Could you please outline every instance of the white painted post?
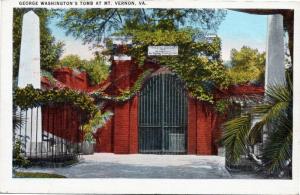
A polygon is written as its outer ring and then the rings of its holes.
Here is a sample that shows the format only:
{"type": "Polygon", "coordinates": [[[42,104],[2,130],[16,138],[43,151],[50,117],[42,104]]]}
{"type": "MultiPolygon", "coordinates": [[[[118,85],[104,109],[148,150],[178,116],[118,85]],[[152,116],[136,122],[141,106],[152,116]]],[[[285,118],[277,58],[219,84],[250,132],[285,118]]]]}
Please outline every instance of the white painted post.
{"type": "MultiPolygon", "coordinates": [[[[19,67],[18,84],[18,88],[24,88],[29,84],[33,85],[33,87],[38,89],[41,88],[41,83],[40,76],[41,78],[40,69],[40,37],[39,18],[32,10],[23,15],[22,32],[21,42],[20,59],[19,67]]],[[[27,125],[21,129],[21,135],[25,136],[25,134],[30,137],[30,140],[27,140],[26,145],[26,152],[30,152],[31,148],[31,153],[35,153],[37,149],[40,148],[39,144],[42,140],[41,113],[41,108],[35,108],[33,109],[28,109],[27,114],[27,125]],[[32,144],[30,147],[30,141],[32,144]],[[36,149],[36,143],[38,147],[36,149]],[[32,134],[30,133],[32,129],[32,134]]],[[[22,111],[25,117],[25,111],[22,111]]]]}

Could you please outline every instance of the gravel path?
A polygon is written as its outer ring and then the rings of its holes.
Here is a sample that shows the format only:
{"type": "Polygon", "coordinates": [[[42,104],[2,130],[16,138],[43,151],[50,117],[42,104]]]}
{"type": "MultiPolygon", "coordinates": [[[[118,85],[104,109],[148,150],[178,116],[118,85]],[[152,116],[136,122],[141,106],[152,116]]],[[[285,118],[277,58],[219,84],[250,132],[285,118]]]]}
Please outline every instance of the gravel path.
{"type": "Polygon", "coordinates": [[[225,157],[215,156],[178,155],[145,155],[141,154],[119,155],[108,153],[95,153],[97,154],[81,156],[80,162],[71,166],[60,168],[36,168],[22,169],[19,171],[41,172],[54,173],[63,175],[69,178],[157,178],[180,179],[218,179],[231,178],[231,176],[225,168],[225,157]]]}

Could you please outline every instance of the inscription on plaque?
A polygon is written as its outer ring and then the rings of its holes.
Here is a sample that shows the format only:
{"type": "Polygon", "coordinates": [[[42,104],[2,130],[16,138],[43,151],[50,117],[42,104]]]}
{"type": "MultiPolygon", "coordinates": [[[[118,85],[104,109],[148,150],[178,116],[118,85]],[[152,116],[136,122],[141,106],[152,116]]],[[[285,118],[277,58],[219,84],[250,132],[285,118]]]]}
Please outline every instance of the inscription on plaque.
{"type": "Polygon", "coordinates": [[[148,49],[148,56],[174,56],[178,55],[178,46],[149,46],[148,49]]]}

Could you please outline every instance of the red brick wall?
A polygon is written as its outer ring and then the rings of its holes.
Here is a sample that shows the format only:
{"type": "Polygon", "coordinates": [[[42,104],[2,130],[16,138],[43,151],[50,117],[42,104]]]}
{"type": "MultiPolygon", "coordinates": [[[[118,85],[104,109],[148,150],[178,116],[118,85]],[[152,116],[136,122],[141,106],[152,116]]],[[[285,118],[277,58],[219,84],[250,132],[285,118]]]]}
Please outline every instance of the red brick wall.
{"type": "Polygon", "coordinates": [[[197,105],[197,154],[204,155],[208,155],[212,154],[212,150],[211,145],[212,145],[211,141],[211,114],[207,108],[207,105],[201,102],[198,102],[197,105]]]}
{"type": "Polygon", "coordinates": [[[121,90],[129,89],[130,85],[130,73],[132,65],[132,61],[114,61],[112,67],[112,73],[113,75],[111,79],[116,87],[121,90]]]}
{"type": "Polygon", "coordinates": [[[113,120],[109,120],[102,128],[98,129],[98,130],[95,137],[96,139],[96,146],[95,151],[98,152],[113,152],[112,147],[112,130],[113,120]]]}
{"type": "MultiPolygon", "coordinates": [[[[96,148],[96,152],[112,152],[120,154],[138,153],[138,96],[136,96],[129,101],[122,103],[111,103],[109,107],[113,110],[114,116],[103,128],[99,130],[95,137],[97,141],[96,148]]],[[[187,154],[210,155],[217,154],[217,145],[216,141],[221,137],[221,130],[220,126],[227,116],[221,115],[216,113],[211,105],[207,103],[201,102],[189,97],[188,102],[188,121],[187,144],[187,154]]],[[[74,113],[70,108],[66,113],[59,110],[52,110],[46,107],[43,110],[43,128],[59,136],[73,140],[76,140],[75,133],[79,126],[78,114],[74,113]],[[48,110],[52,114],[47,118],[45,117],[48,110]]],[[[113,83],[111,87],[112,95],[116,95],[122,91],[128,89],[134,84],[137,77],[134,73],[138,70],[133,69],[132,61],[113,61],[110,81],[113,83]]],[[[71,88],[85,90],[89,87],[88,82],[87,75],[83,73],[78,74],[67,68],[54,71],[54,77],[71,88]]],[[[243,94],[263,94],[264,91],[262,87],[255,87],[248,85],[239,87],[233,86],[228,90],[217,93],[215,98],[221,98],[224,96],[243,94]]]]}
{"type": "Polygon", "coordinates": [[[188,128],[187,137],[188,149],[187,147],[188,154],[195,154],[197,153],[196,149],[197,137],[197,131],[196,133],[197,127],[197,116],[196,105],[196,101],[192,98],[189,97],[188,100],[188,128]]]}
{"type": "Polygon", "coordinates": [[[219,120],[219,117],[215,112],[212,105],[202,102],[200,102],[190,97],[189,96],[188,107],[188,146],[187,150],[188,154],[209,155],[217,155],[216,137],[220,138],[219,137],[221,120],[219,120]]]}
{"type": "MultiPolygon", "coordinates": [[[[121,154],[128,154],[130,151],[130,108],[131,102],[127,101],[123,103],[117,103],[115,104],[114,113],[114,141],[113,139],[114,145],[114,153],[121,154]]],[[[113,67],[112,67],[114,78],[112,78],[115,83],[115,84],[120,91],[124,90],[128,90],[130,87],[130,73],[132,62],[130,61],[114,61],[113,67]]]]}
{"type": "Polygon", "coordinates": [[[83,135],[79,128],[80,124],[79,117],[77,117],[81,114],[75,109],[70,106],[66,105],[61,105],[57,106],[46,106],[42,107],[42,128],[45,132],[44,133],[46,136],[48,132],[57,136],[68,140],[72,142],[76,142],[82,140],[83,135]]]}
{"type": "Polygon", "coordinates": [[[55,78],[68,86],[73,89],[87,90],[88,86],[89,86],[88,81],[87,74],[84,72],[77,73],[71,69],[67,68],[63,68],[55,70],[53,74],[55,78]]]}
{"type": "Polygon", "coordinates": [[[116,104],[114,116],[114,153],[119,154],[128,154],[129,152],[129,139],[130,119],[130,111],[129,113],[130,103],[128,102],[120,104],[116,104]]]}
{"type": "Polygon", "coordinates": [[[130,125],[129,140],[130,144],[129,149],[129,153],[138,153],[138,96],[136,96],[131,100],[130,109],[130,125]]]}

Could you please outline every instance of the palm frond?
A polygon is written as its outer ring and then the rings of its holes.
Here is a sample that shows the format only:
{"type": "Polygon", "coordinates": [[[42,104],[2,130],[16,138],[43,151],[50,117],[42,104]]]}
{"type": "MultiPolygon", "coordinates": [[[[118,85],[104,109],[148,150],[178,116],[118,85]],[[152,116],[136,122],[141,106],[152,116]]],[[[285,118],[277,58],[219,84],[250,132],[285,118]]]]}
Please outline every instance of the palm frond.
{"type": "Polygon", "coordinates": [[[291,92],[286,85],[281,85],[277,86],[270,86],[266,91],[267,101],[274,102],[286,102],[290,101],[291,95],[290,97],[290,92],[291,92]]]}
{"type": "Polygon", "coordinates": [[[14,130],[19,129],[21,129],[25,124],[26,117],[24,115],[21,111],[14,111],[13,114],[13,128],[14,130]]]}
{"type": "Polygon", "coordinates": [[[288,108],[290,104],[289,102],[277,102],[272,105],[267,104],[259,105],[258,105],[253,109],[256,114],[262,114],[261,119],[261,121],[265,124],[272,123],[273,120],[275,120],[283,114],[287,112],[286,111],[288,108]]]}
{"type": "Polygon", "coordinates": [[[264,146],[263,155],[263,159],[264,163],[268,170],[270,174],[277,174],[287,166],[287,162],[291,161],[292,159],[292,135],[293,137],[292,128],[292,121],[289,117],[285,116],[282,117],[277,120],[277,124],[272,126],[272,130],[265,147],[264,146]]]}
{"type": "Polygon", "coordinates": [[[229,160],[233,162],[239,159],[241,155],[247,152],[246,148],[259,142],[261,138],[264,128],[268,127],[268,135],[264,144],[261,157],[265,168],[269,174],[276,174],[280,173],[284,170],[290,171],[292,159],[292,140],[293,134],[292,129],[293,117],[292,113],[293,109],[293,84],[291,75],[287,75],[287,80],[286,85],[275,85],[268,88],[265,98],[264,103],[255,105],[250,111],[248,115],[233,119],[224,124],[224,132],[222,140],[228,153],[229,160]],[[251,116],[259,119],[251,129],[251,116]]]}
{"type": "Polygon", "coordinates": [[[228,156],[230,161],[235,162],[239,160],[241,155],[245,154],[246,150],[247,142],[247,138],[250,130],[251,124],[251,116],[247,114],[238,118],[233,119],[229,121],[224,124],[224,134],[222,139],[222,143],[223,143],[227,151],[228,156]]]}
{"type": "Polygon", "coordinates": [[[283,115],[286,114],[287,110],[291,107],[292,103],[292,90],[288,87],[284,85],[285,86],[273,86],[269,88],[266,92],[266,102],[265,104],[261,104],[254,106],[254,107],[251,111],[252,114],[261,116],[261,122],[260,127],[262,124],[266,125],[272,123],[275,119],[275,121],[283,115]]]}
{"type": "Polygon", "coordinates": [[[254,124],[252,128],[251,128],[249,132],[248,139],[250,144],[253,145],[259,142],[261,142],[261,138],[264,126],[265,126],[265,123],[262,121],[258,121],[255,125],[254,124]]]}

